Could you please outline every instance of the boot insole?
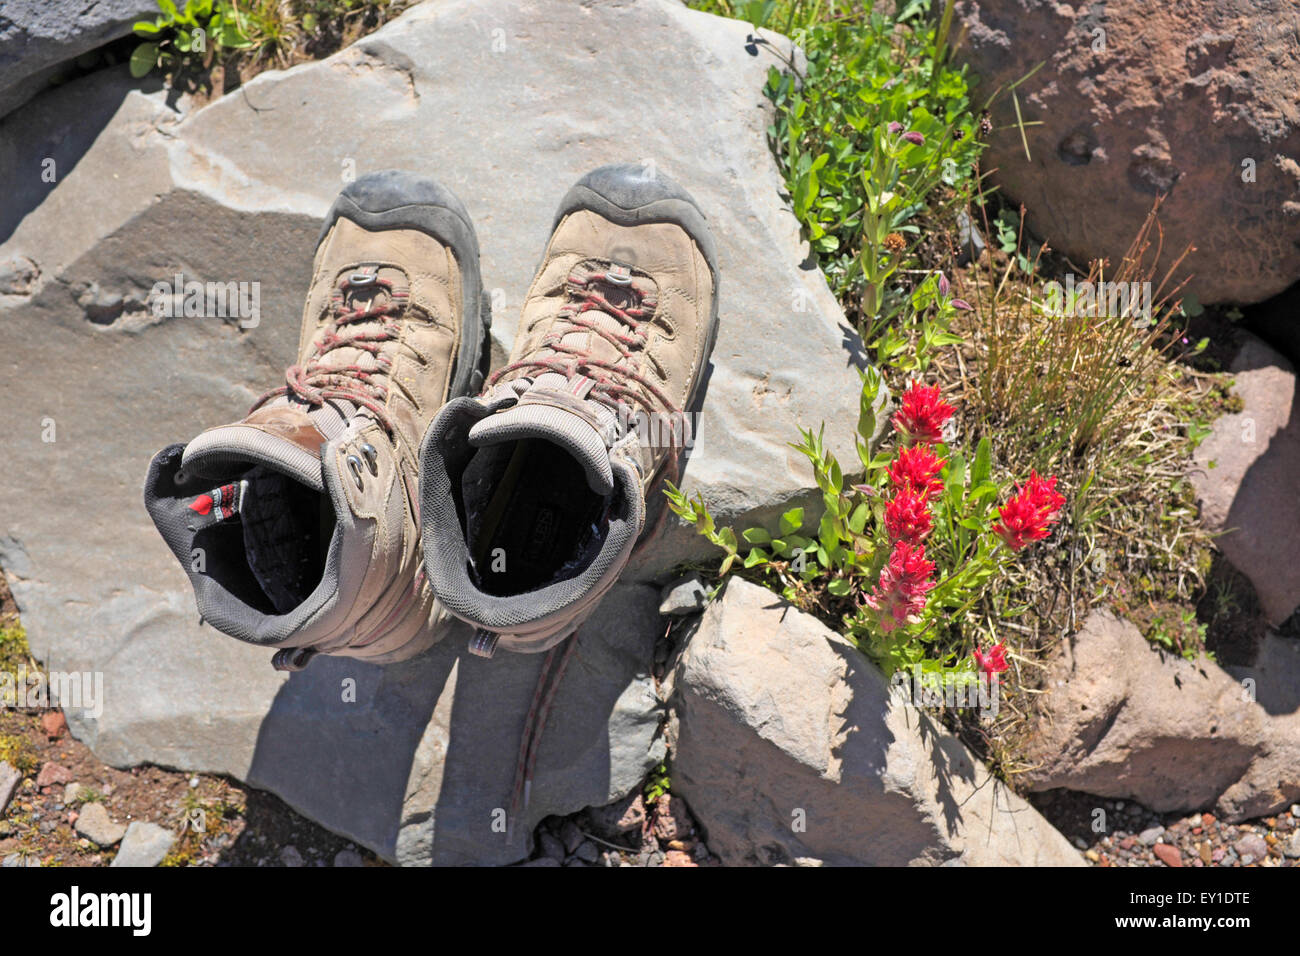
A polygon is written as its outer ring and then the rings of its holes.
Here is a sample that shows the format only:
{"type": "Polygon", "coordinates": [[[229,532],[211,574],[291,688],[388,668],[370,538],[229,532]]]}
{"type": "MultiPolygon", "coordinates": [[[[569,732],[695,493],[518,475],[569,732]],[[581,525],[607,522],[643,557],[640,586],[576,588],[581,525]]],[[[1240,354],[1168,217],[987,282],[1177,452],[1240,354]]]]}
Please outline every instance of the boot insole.
{"type": "Polygon", "coordinates": [[[499,597],[526,593],[573,575],[590,556],[598,541],[608,499],[591,491],[582,466],[565,449],[542,439],[518,440],[501,465],[486,506],[468,530],[477,584],[485,592],[499,597]]]}

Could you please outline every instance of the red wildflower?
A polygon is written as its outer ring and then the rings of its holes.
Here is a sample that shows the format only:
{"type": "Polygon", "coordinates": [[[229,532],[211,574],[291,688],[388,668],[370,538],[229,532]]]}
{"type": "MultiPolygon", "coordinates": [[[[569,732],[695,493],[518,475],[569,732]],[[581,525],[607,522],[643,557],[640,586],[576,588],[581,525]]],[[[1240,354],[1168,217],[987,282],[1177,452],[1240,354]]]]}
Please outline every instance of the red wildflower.
{"type": "Polygon", "coordinates": [[[914,546],[904,541],[897,541],[888,563],[882,570],[879,581],[873,592],[864,599],[867,606],[882,613],[880,623],[883,631],[889,632],[906,623],[915,622],[925,605],[927,593],[937,585],[928,578],[935,568],[934,563],[926,560],[924,546],[914,546]]]}
{"type": "Polygon", "coordinates": [[[885,512],[885,521],[886,529],[891,541],[902,541],[912,545],[920,545],[922,541],[931,531],[933,526],[926,499],[910,487],[902,487],[888,503],[885,512]]]}
{"type": "Polygon", "coordinates": [[[1057,479],[1054,475],[1045,479],[1031,471],[1030,479],[999,510],[1000,523],[995,523],[992,528],[1013,550],[1019,550],[1031,541],[1040,540],[1048,536],[1050,527],[1057,519],[1065,498],[1055,490],[1057,479]]]}
{"type": "Polygon", "coordinates": [[[942,427],[956,410],[942,400],[938,386],[924,386],[914,382],[903,394],[900,409],[892,418],[895,429],[909,442],[922,442],[933,443],[942,440],[942,427]]]}
{"type": "Polygon", "coordinates": [[[993,646],[986,655],[981,653],[977,646],[973,652],[973,656],[977,666],[981,670],[991,679],[997,674],[1007,670],[1008,666],[1005,657],[1005,647],[1001,642],[993,646]]]}
{"type": "Polygon", "coordinates": [[[910,448],[900,448],[895,461],[887,472],[892,483],[897,490],[910,489],[928,500],[938,495],[943,490],[943,483],[939,476],[947,460],[935,455],[928,445],[917,445],[910,448]]]}

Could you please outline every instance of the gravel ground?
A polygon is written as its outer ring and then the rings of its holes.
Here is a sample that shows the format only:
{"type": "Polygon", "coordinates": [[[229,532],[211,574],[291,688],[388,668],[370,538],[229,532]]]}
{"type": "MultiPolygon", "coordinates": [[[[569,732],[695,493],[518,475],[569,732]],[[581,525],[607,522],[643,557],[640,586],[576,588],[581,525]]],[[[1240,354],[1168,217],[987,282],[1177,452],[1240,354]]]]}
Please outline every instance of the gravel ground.
{"type": "Polygon", "coordinates": [[[1209,812],[1160,814],[1129,801],[1113,800],[1070,791],[1054,791],[1029,796],[1029,801],[1080,849],[1092,866],[1170,867],[1300,866],[1300,804],[1269,817],[1232,824],[1224,823],[1209,812]]]}
{"type": "Polygon", "coordinates": [[[0,758],[15,762],[22,777],[0,819],[0,861],[5,865],[109,866],[119,850],[122,828],[135,821],[155,823],[177,836],[163,865],[178,866],[341,866],[384,865],[378,858],[302,817],[277,798],[222,777],[186,773],[150,766],[119,770],[99,762],[86,746],[68,736],[61,711],[0,711],[0,758]],[[103,815],[89,807],[98,802],[107,813],[106,839],[119,838],[102,846],[87,838],[90,820],[103,815]]]}

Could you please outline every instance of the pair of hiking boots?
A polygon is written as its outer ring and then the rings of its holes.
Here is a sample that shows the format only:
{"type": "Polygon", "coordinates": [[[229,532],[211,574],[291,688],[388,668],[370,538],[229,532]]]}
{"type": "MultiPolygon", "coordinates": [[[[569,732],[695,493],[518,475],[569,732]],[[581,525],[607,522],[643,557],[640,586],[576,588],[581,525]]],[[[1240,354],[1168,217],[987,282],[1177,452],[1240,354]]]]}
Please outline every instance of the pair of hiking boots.
{"type": "Polygon", "coordinates": [[[285,384],[261,397],[247,417],[163,449],[151,462],[144,491],[146,509],[191,580],[201,618],[230,636],[275,650],[275,667],[296,671],[319,652],[388,663],[413,657],[440,639],[449,614],[476,626],[471,651],[489,657],[498,646],[520,652],[547,651],[574,632],[616,580],[646,527],[647,493],[659,476],[677,466],[682,435],[717,334],[717,263],[705,217],[685,190],[641,165],[614,165],[586,174],[564,197],[522,313],[510,361],[486,381],[491,314],[480,277],[478,237],[462,202],[439,183],[397,170],[366,175],[344,188],[327,215],[318,243],[296,364],[286,370],[285,384]],[[668,429],[636,427],[648,418],[671,423],[668,429]]]}

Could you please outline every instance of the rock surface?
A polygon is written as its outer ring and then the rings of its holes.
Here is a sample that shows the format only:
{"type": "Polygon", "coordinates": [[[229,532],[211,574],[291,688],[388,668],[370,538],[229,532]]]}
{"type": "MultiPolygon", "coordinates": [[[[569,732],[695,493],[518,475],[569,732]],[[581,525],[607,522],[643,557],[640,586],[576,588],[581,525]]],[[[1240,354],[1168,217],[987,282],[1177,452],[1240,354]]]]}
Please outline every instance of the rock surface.
{"type": "Polygon", "coordinates": [[[1251,580],[1265,613],[1273,625],[1281,625],[1300,604],[1300,449],[1300,420],[1295,419],[1296,377],[1293,367],[1282,355],[1251,335],[1229,367],[1235,381],[1233,392],[1242,399],[1243,411],[1224,415],[1213,421],[1211,434],[1196,448],[1191,478],[1201,505],[1203,522],[1219,536],[1216,543],[1230,562],[1251,580]]]}
{"type": "Polygon", "coordinates": [[[1167,263],[1189,243],[1199,249],[1187,262],[1191,290],[1206,302],[1260,302],[1300,279],[1300,113],[1300,50],[1295,43],[1291,0],[1189,0],[1176,4],[1115,0],[1102,4],[1069,4],[1035,0],[964,0],[957,6],[968,33],[959,55],[983,79],[972,100],[983,103],[996,89],[1021,79],[1043,60],[1045,65],[1016,89],[1025,122],[1026,155],[1011,96],[1003,94],[993,108],[994,128],[983,163],[1012,200],[1026,204],[1030,228],[1081,265],[1097,256],[1119,263],[1158,193],[1169,194],[1161,212],[1167,263]]]}
{"type": "Polygon", "coordinates": [[[87,804],[80,812],[74,825],[77,833],[101,847],[109,847],[121,841],[127,831],[127,827],[111,820],[106,808],[102,803],[87,804]]]}
{"type": "Polygon", "coordinates": [[[130,824],[127,828],[120,847],[110,866],[115,867],[156,867],[164,860],[176,839],[174,832],[152,823],[136,821],[130,824]]]}
{"type": "Polygon", "coordinates": [[[659,610],[660,615],[671,617],[682,616],[702,611],[708,599],[708,589],[698,571],[690,573],[668,584],[662,589],[659,610]]]}
{"type": "Polygon", "coordinates": [[[733,577],[720,598],[710,605],[681,657],[674,680],[678,725],[671,769],[673,790],[684,796],[704,828],[710,849],[727,864],[878,865],[1084,865],[1081,856],[1031,807],[992,777],[955,736],[892,692],[881,673],[841,637],[767,590],[733,577]]]}
{"type": "Polygon", "coordinates": [[[66,784],[72,782],[72,772],[65,767],[57,763],[47,762],[42,767],[36,778],[36,787],[41,788],[58,784],[66,784]]]}
{"type": "MultiPolygon", "coordinates": [[[[237,92],[187,116],[99,75],[56,89],[0,121],[0,174],[13,191],[0,213],[0,262],[21,261],[19,293],[0,296],[0,364],[23,383],[0,407],[9,460],[0,474],[0,555],[36,655],[53,668],[104,673],[104,713],[67,709],[70,730],[113,764],[151,762],[235,775],[271,789],[301,811],[392,860],[502,862],[525,855],[492,829],[492,812],[505,806],[521,724],[540,660],[517,658],[484,663],[466,656],[460,631],[419,661],[385,670],[321,660],[289,680],[269,668],[268,655],[198,625],[187,581],[144,514],[139,485],[156,449],[241,414],[292,360],[319,220],[346,177],[393,165],[434,175],[462,196],[479,230],[499,356],[509,347],[519,308],[562,193],[583,171],[610,161],[650,161],[691,190],[712,221],[721,263],[721,330],[684,488],[704,495],[723,524],[751,511],[756,521],[815,498],[806,464],[787,444],[800,425],[828,424],[828,447],[852,459],[860,350],[819,272],[798,268],[805,257],[765,140],[767,53],[746,51],[747,25],[698,13],[669,0],[583,6],[562,0],[448,0],[421,5],[331,59],[257,77],[237,92]],[[155,319],[148,306],[151,287],[179,273],[187,280],[260,282],[260,320],[243,329],[237,318],[155,319]],[[57,157],[57,182],[39,179],[45,155],[57,157]],[[356,680],[357,704],[339,703],[345,679],[356,680]],[[603,89],[597,112],[588,93],[596,77],[603,89]],[[648,55],[624,56],[629,34],[648,55]]],[[[663,755],[649,671],[657,591],[631,583],[588,628],[555,707],[539,762],[529,818],[605,804],[627,790],[663,755]]],[[[712,551],[692,530],[671,519],[627,579],[647,582],[679,560],[712,551]]]]}
{"type": "Polygon", "coordinates": [[[1266,636],[1254,666],[1226,671],[1204,658],[1191,662],[1157,651],[1131,623],[1100,610],[1091,613],[1078,633],[1049,665],[1041,711],[1027,740],[1027,762],[1037,766],[1023,775],[1032,790],[1067,788],[1106,797],[1132,799],[1159,812],[1212,808],[1230,822],[1277,812],[1300,796],[1300,642],[1274,635],[1266,636]]]}
{"type": "Polygon", "coordinates": [[[141,19],[153,20],[158,14],[157,4],[151,0],[97,0],[89,3],[84,0],[0,0],[0,117],[10,111],[41,90],[51,68],[131,32],[132,23],[141,19]]]}
{"type": "Polygon", "coordinates": [[[6,811],[17,787],[21,783],[22,775],[18,770],[5,761],[0,761],[0,817],[6,811]]]}

